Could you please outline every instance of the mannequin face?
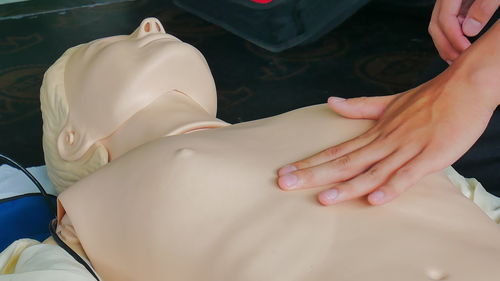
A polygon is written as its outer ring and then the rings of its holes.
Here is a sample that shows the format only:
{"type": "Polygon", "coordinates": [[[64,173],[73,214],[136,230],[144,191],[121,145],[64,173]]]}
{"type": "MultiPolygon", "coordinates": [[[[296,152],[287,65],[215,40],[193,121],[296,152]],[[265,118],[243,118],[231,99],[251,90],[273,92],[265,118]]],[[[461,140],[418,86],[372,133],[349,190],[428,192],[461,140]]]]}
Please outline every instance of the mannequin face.
{"type": "MultiPolygon", "coordinates": [[[[81,98],[86,100],[95,99],[106,103],[106,107],[118,110],[122,108],[130,108],[133,100],[139,102],[158,92],[164,92],[176,87],[175,85],[165,85],[162,79],[177,67],[177,54],[192,47],[171,36],[164,33],[163,29],[151,28],[152,22],[143,22],[135,32],[127,36],[115,36],[97,40],[84,45],[73,54],[67,65],[65,76],[67,95],[71,98],[77,99],[81,98]]],[[[72,108],[79,108],[76,104],[72,108]]]]}
{"type": "Polygon", "coordinates": [[[92,144],[110,135],[134,114],[152,103],[160,96],[182,93],[192,99],[208,112],[215,115],[216,109],[216,95],[214,82],[207,64],[202,55],[193,47],[166,33],[158,20],[151,18],[144,20],[132,35],[110,37],[97,40],[81,46],[72,54],[67,63],[64,78],[69,111],[68,121],[58,140],[58,148],[63,159],[75,160],[80,158],[92,144]]]}

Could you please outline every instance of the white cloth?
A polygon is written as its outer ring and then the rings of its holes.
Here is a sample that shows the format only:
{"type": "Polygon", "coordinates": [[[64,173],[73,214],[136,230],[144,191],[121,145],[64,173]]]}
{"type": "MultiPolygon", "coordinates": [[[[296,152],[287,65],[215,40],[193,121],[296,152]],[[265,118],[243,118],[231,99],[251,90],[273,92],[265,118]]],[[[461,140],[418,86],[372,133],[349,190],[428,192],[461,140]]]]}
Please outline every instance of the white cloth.
{"type": "MultiPolygon", "coordinates": [[[[59,246],[44,244],[32,239],[21,239],[14,242],[8,247],[0,253],[0,281],[93,281],[95,280],[91,274],[59,246]]],[[[31,193],[40,192],[27,176],[17,169],[7,165],[0,165],[0,199],[31,193]]],[[[47,175],[46,166],[30,167],[28,170],[41,184],[48,194],[57,195],[55,190],[47,175]]]]}
{"type": "Polygon", "coordinates": [[[463,195],[472,200],[484,212],[493,220],[498,224],[500,224],[500,197],[497,197],[487,192],[480,182],[473,178],[466,178],[461,175],[455,170],[451,166],[445,170],[445,172],[452,183],[460,189],[463,195]]]}
{"type": "MultiPolygon", "coordinates": [[[[40,191],[37,188],[26,175],[19,170],[8,165],[0,165],[0,200],[2,199],[29,193],[36,193],[40,191]]],[[[48,194],[56,195],[57,193],[48,177],[45,165],[44,166],[31,167],[27,169],[41,184],[48,194]]]]}
{"type": "Polygon", "coordinates": [[[42,244],[37,241],[29,239],[22,239],[16,241],[12,244],[0,254],[0,281],[91,281],[95,281],[94,277],[79,263],[59,246],[48,244],[42,244]]]}

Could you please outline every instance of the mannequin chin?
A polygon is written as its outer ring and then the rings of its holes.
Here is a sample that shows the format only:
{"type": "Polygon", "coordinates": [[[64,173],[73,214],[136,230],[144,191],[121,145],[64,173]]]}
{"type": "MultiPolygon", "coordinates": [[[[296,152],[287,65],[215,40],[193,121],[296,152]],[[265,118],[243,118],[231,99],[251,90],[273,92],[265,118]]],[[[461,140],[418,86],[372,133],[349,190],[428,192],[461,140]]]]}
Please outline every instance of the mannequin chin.
{"type": "Polygon", "coordinates": [[[58,235],[81,255],[87,258],[104,280],[274,280],[422,280],[429,270],[439,270],[454,280],[494,280],[487,278],[500,276],[500,268],[495,264],[500,258],[500,229],[456,189],[442,173],[431,174],[396,201],[381,207],[371,207],[362,199],[343,203],[331,208],[322,207],[315,200],[317,189],[282,193],[275,182],[276,170],[285,164],[361,134],[372,126],[372,121],[343,119],[322,105],[303,108],[270,118],[232,125],[215,118],[215,87],[207,65],[201,54],[192,47],[164,33],[164,29],[156,19],[145,19],[132,35],[100,39],[68,51],[47,73],[42,90],[42,110],[44,118],[44,145],[49,173],[61,190],[71,184],[59,197],[58,235]],[[88,169],[88,159],[98,159],[92,167],[88,169]],[[87,174],[77,174],[72,170],[85,170],[87,174]]]}

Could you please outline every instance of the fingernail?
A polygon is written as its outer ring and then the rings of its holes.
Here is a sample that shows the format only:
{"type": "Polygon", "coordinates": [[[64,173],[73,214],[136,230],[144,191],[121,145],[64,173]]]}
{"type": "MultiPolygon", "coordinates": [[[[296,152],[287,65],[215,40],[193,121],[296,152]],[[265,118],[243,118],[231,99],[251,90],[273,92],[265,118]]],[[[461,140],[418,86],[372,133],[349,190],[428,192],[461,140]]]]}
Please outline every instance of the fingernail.
{"type": "Polygon", "coordinates": [[[298,181],[298,177],[296,175],[292,174],[287,174],[285,175],[280,177],[278,181],[279,181],[279,185],[283,188],[287,189],[291,189],[296,185],[298,181]]]}
{"type": "Polygon", "coordinates": [[[450,60],[446,60],[446,61],[450,66],[452,63],[452,61],[450,60]]]}
{"type": "Polygon", "coordinates": [[[279,168],[278,175],[283,176],[281,175],[285,175],[297,170],[297,167],[296,167],[292,165],[289,165],[285,166],[280,169],[279,168]]]}
{"type": "Polygon", "coordinates": [[[463,33],[468,36],[476,36],[480,31],[482,27],[482,24],[478,21],[472,18],[466,18],[463,23],[462,26],[463,33]]]}
{"type": "Polygon", "coordinates": [[[373,203],[381,203],[385,196],[384,192],[380,191],[375,191],[368,196],[368,200],[373,203]]]}
{"type": "Polygon", "coordinates": [[[331,189],[320,193],[319,198],[320,196],[320,202],[326,205],[327,204],[332,204],[335,199],[337,198],[338,194],[338,190],[336,189],[331,189]]]}
{"type": "Polygon", "coordinates": [[[334,96],[328,98],[328,103],[331,103],[342,102],[346,100],[345,98],[337,97],[332,97],[334,96]]]}

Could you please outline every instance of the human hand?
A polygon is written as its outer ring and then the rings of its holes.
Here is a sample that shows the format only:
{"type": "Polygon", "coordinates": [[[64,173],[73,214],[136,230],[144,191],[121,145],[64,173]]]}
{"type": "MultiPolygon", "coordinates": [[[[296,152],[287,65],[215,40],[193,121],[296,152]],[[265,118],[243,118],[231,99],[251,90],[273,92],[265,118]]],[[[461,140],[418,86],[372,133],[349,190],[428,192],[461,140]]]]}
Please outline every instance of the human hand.
{"type": "Polygon", "coordinates": [[[388,202],[413,185],[425,175],[442,169],[453,163],[470,148],[483,132],[497,104],[495,100],[485,98],[481,99],[476,85],[484,82],[469,81],[467,76],[457,75],[454,67],[450,67],[438,77],[416,88],[400,94],[392,96],[341,100],[333,98],[329,99],[329,106],[336,112],[345,117],[371,119],[377,120],[374,126],[363,134],[353,139],[325,150],[313,156],[284,167],[279,170],[278,185],[285,190],[291,190],[322,186],[331,188],[320,193],[318,199],[322,204],[327,205],[359,197],[368,194],[369,203],[376,205],[388,202]]]}
{"type": "Polygon", "coordinates": [[[500,4],[500,0],[436,0],[428,30],[441,57],[450,64],[466,49],[471,45],[466,36],[471,37],[476,36],[483,28],[498,8],[500,4]]]}

